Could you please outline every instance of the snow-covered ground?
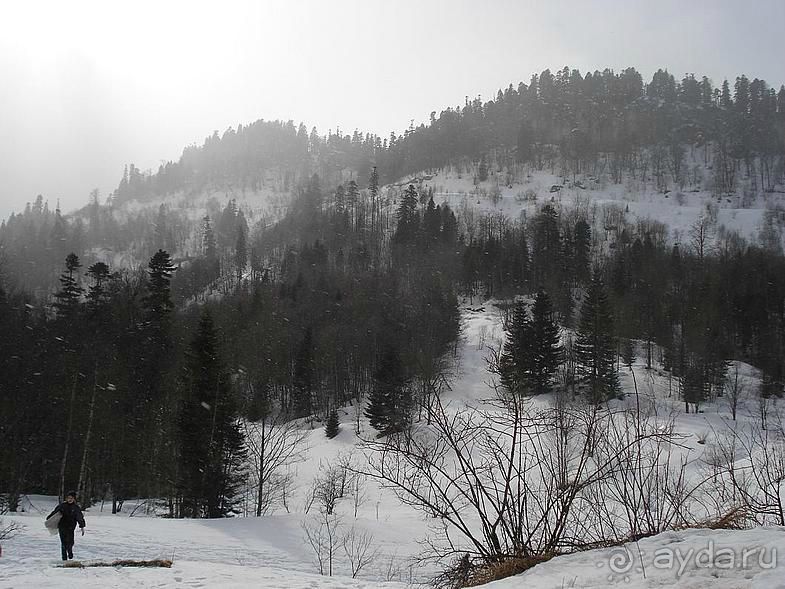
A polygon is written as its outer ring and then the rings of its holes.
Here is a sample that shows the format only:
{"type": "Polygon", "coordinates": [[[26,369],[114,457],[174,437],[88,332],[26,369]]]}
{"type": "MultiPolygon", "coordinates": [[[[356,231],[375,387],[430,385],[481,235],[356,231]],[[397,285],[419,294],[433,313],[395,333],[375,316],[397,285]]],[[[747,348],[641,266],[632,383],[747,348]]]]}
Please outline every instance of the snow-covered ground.
{"type": "MultiPolygon", "coordinates": [[[[546,202],[566,210],[579,210],[595,222],[595,232],[605,228],[605,214],[608,208],[616,208],[623,216],[625,221],[634,227],[640,220],[652,220],[666,224],[670,242],[688,242],[691,227],[711,207],[716,213],[713,230],[718,231],[720,227],[736,231],[751,242],[758,240],[766,212],[776,209],[779,222],[774,226],[782,242],[785,219],[785,199],[781,193],[755,193],[747,186],[749,180],[741,180],[735,196],[717,198],[708,189],[687,187],[682,190],[675,188],[665,193],[656,190],[652,183],[628,178],[617,184],[584,175],[566,179],[547,170],[531,170],[524,176],[507,183],[509,179],[505,173],[492,171],[487,181],[476,183],[472,174],[445,167],[434,174],[413,176],[395,185],[393,191],[399,190],[411,181],[424,189],[433,189],[436,205],[447,202],[454,211],[469,209],[476,215],[502,213],[510,219],[517,219],[524,215],[530,216],[546,202]],[[551,192],[551,187],[559,186],[559,191],[551,192]],[[498,199],[490,196],[497,191],[498,199]]],[[[708,186],[711,171],[693,160],[691,164],[705,177],[702,183],[708,186]]]]}
{"type": "Polygon", "coordinates": [[[521,575],[486,584],[487,589],[580,589],[616,587],[634,589],[648,589],[666,587],[682,589],[785,589],[785,528],[773,528],[738,531],[716,530],[691,530],[668,532],[617,548],[590,551],[559,557],[537,566],[521,575]]]}
{"type": "MultiPolygon", "coordinates": [[[[314,477],[349,454],[362,458],[354,428],[354,406],[341,411],[342,430],[335,439],[327,440],[319,423],[307,432],[305,459],[292,466],[296,482],[286,510],[281,506],[270,516],[214,520],[174,520],[146,515],[141,508],[131,517],[135,504],[126,504],[121,515],[112,515],[98,505],[86,511],[87,534],[76,539],[75,558],[87,562],[126,559],[173,559],[172,569],[112,568],[65,569],[60,566],[58,538],[43,528],[43,519],[55,505],[53,497],[27,496],[23,513],[2,516],[6,523],[14,522],[24,527],[15,537],[3,543],[0,561],[0,589],[35,587],[204,587],[337,588],[409,587],[424,583],[437,571],[435,565],[418,566],[416,560],[423,550],[420,541],[429,535],[429,519],[401,504],[390,491],[367,482],[356,514],[351,497],[339,500],[337,509],[344,534],[352,528],[373,535],[374,559],[352,580],[349,562],[342,549],[337,550],[332,577],[320,575],[314,552],[307,542],[301,522],[314,517],[315,508],[306,515],[306,499],[314,477]]],[[[589,587],[673,587],[687,589],[710,586],[719,589],[785,587],[784,564],[771,570],[772,559],[785,558],[785,529],[772,528],[737,531],[685,530],[661,534],[628,546],[630,553],[617,549],[597,550],[556,558],[517,577],[493,583],[488,587],[550,589],[589,587]],[[713,566],[706,566],[708,550],[713,551],[713,566]],[[749,552],[762,546],[764,554],[749,552]]],[[[694,475],[717,435],[733,426],[726,398],[704,404],[701,413],[686,415],[668,374],[655,361],[655,366],[649,371],[640,357],[633,366],[641,402],[656,408],[659,416],[672,416],[679,445],[694,475]]],[[[443,394],[450,405],[472,404],[493,395],[485,362],[491,348],[499,346],[502,337],[501,312],[492,302],[462,307],[463,334],[457,376],[451,390],[443,394]]],[[[757,406],[753,391],[758,379],[755,369],[739,363],[740,376],[747,386],[747,397],[741,400],[736,428],[755,423],[757,406]]],[[[631,370],[621,367],[621,383],[629,394],[634,390],[631,370]]],[[[373,435],[366,422],[362,423],[362,435],[373,435]]],[[[635,403],[632,393],[623,403],[635,403]]]]}
{"type": "MultiPolygon", "coordinates": [[[[19,523],[25,527],[14,539],[5,544],[0,562],[0,584],[1,588],[70,587],[101,588],[118,587],[256,587],[354,589],[377,587],[401,588],[407,585],[400,582],[385,583],[381,578],[354,580],[348,575],[332,577],[320,576],[303,541],[297,518],[285,516],[215,520],[170,520],[161,518],[116,516],[90,509],[85,514],[87,524],[85,537],[76,536],[75,558],[86,563],[97,561],[170,559],[174,562],[172,568],[99,568],[67,569],[60,566],[58,537],[50,535],[43,525],[43,518],[56,504],[53,498],[30,497],[26,514],[4,518],[19,523]]],[[[382,567],[389,564],[379,561],[373,568],[383,575],[382,567]]],[[[392,533],[388,540],[396,541],[392,533]]],[[[390,574],[399,575],[397,569],[390,574]]]]}

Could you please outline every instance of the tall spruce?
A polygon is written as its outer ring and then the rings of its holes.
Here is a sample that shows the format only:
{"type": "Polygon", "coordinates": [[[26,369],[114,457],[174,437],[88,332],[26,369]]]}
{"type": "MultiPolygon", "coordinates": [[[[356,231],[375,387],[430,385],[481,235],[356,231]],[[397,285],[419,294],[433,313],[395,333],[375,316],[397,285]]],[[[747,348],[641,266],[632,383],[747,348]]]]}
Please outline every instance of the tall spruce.
{"type": "Polygon", "coordinates": [[[56,310],[58,318],[65,319],[73,317],[78,309],[80,300],[84,290],[77,279],[76,274],[81,266],[79,258],[76,254],[72,253],[66,257],[65,264],[65,270],[60,277],[61,288],[55,295],[55,301],[54,306],[56,310]]]}
{"type": "Polygon", "coordinates": [[[532,392],[538,394],[551,392],[554,376],[559,366],[563,361],[563,349],[560,339],[559,328],[555,321],[552,305],[548,294],[542,290],[537,293],[532,309],[532,316],[530,329],[531,337],[531,352],[530,356],[532,392]]]}
{"type": "Polygon", "coordinates": [[[337,410],[334,405],[329,411],[327,420],[325,426],[325,434],[328,439],[331,439],[336,437],[340,431],[340,425],[337,410]]]}
{"type": "Polygon", "coordinates": [[[552,392],[553,377],[563,360],[563,350],[561,345],[558,326],[555,322],[553,310],[549,296],[541,289],[536,295],[530,318],[527,305],[521,299],[516,302],[500,362],[500,368],[502,383],[507,389],[516,394],[540,394],[552,392]]]}
{"type": "Polygon", "coordinates": [[[373,387],[369,395],[369,401],[364,415],[369,418],[370,425],[377,430],[379,437],[402,431],[410,424],[412,405],[412,396],[406,380],[403,363],[398,350],[390,344],[386,344],[377,362],[377,366],[374,374],[373,387]]]}
{"type": "Polygon", "coordinates": [[[532,376],[532,327],[528,315],[528,309],[526,303],[519,299],[515,304],[511,320],[506,330],[506,338],[499,366],[501,381],[507,390],[514,394],[521,395],[530,394],[533,385],[532,376]]]}
{"type": "Polygon", "coordinates": [[[181,398],[177,419],[177,439],[178,443],[177,462],[177,486],[180,500],[179,517],[204,518],[224,517],[232,513],[238,503],[246,450],[238,419],[238,408],[229,374],[220,355],[218,337],[210,312],[205,310],[201,315],[197,331],[188,349],[179,385],[181,398]]]}
{"type": "Polygon", "coordinates": [[[394,237],[395,241],[402,244],[411,243],[417,235],[419,228],[419,216],[417,211],[418,203],[418,195],[417,190],[411,183],[403,193],[397,212],[397,225],[394,237]]]}
{"type": "Polygon", "coordinates": [[[616,369],[616,350],[612,316],[599,269],[596,268],[582,304],[578,332],[575,340],[574,349],[577,375],[590,401],[594,403],[600,403],[618,395],[620,389],[616,369]]]}
{"type": "Polygon", "coordinates": [[[148,271],[149,279],[147,287],[148,292],[144,300],[145,306],[154,318],[160,319],[169,313],[174,307],[171,296],[171,290],[170,286],[171,278],[176,269],[168,252],[159,249],[152,257],[148,265],[148,271]]]}

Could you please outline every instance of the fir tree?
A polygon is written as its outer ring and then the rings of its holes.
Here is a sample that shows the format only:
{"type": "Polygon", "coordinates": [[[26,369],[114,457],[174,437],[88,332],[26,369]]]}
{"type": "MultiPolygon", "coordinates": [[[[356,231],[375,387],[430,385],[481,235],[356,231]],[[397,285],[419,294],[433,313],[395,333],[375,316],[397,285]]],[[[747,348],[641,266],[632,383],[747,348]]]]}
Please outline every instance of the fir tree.
{"type": "Polygon", "coordinates": [[[87,273],[93,281],[93,285],[90,286],[87,298],[90,305],[94,310],[103,305],[107,302],[107,295],[105,285],[109,278],[110,272],[108,265],[103,262],[97,262],[89,267],[87,273]]]}
{"type": "Polygon", "coordinates": [[[188,350],[179,386],[182,398],[177,419],[178,449],[178,488],[181,499],[179,516],[184,517],[223,517],[232,513],[239,498],[245,455],[244,441],[239,427],[237,406],[228,373],[220,356],[217,334],[209,311],[204,311],[201,316],[197,332],[188,350]]]}
{"type": "Polygon", "coordinates": [[[500,374],[502,383],[511,393],[520,395],[529,394],[533,385],[532,378],[532,330],[531,323],[528,317],[528,309],[525,302],[518,300],[515,305],[511,322],[506,331],[506,339],[500,361],[500,374]]]}
{"type": "Polygon", "coordinates": [[[408,426],[411,417],[412,401],[411,392],[407,385],[402,362],[399,352],[391,345],[387,345],[379,358],[374,376],[374,386],[369,396],[369,402],[364,415],[369,418],[370,425],[379,432],[379,437],[402,431],[408,426]]]}
{"type": "Polygon", "coordinates": [[[541,287],[555,286],[552,280],[561,269],[561,256],[562,246],[559,229],[559,218],[556,209],[548,203],[541,210],[533,220],[534,229],[531,256],[531,264],[536,288],[541,287]]]}
{"type": "Polygon", "coordinates": [[[325,434],[327,438],[331,439],[336,437],[340,431],[340,427],[338,414],[336,409],[333,405],[329,412],[327,421],[325,427],[325,434]]]}
{"type": "Polygon", "coordinates": [[[436,207],[431,195],[426,207],[423,220],[423,233],[426,248],[429,249],[439,241],[441,225],[441,215],[438,207],[436,207]]]}
{"type": "Polygon", "coordinates": [[[549,296],[541,289],[537,294],[532,308],[530,356],[531,366],[530,372],[533,391],[536,394],[551,392],[553,377],[563,360],[563,350],[560,340],[559,329],[554,320],[552,306],[549,296]]]}
{"type": "Polygon", "coordinates": [[[589,286],[582,305],[579,326],[574,346],[577,375],[586,389],[591,402],[598,403],[609,399],[619,393],[618,377],[615,368],[616,358],[612,318],[599,270],[595,270],[592,280],[589,286]]]}
{"type": "Polygon", "coordinates": [[[83,291],[75,275],[79,268],[81,268],[81,264],[77,255],[72,253],[66,257],[65,266],[65,271],[60,277],[61,288],[55,295],[56,302],[54,304],[58,318],[68,318],[74,315],[78,307],[83,291]]]}
{"type": "Polygon", "coordinates": [[[573,253],[574,257],[574,267],[575,277],[578,283],[583,284],[587,283],[590,278],[590,259],[591,237],[591,230],[588,224],[585,220],[581,219],[576,223],[574,231],[573,253]]]}
{"type": "Polygon", "coordinates": [[[148,293],[144,300],[145,306],[153,316],[160,319],[171,311],[174,307],[171,297],[171,292],[170,283],[172,275],[176,269],[171,260],[169,253],[163,250],[158,250],[149,261],[148,268],[149,279],[147,287],[148,293]]]}
{"type": "Polygon", "coordinates": [[[418,232],[419,226],[419,217],[417,212],[418,198],[418,194],[416,188],[411,183],[401,196],[401,201],[398,208],[397,215],[397,225],[394,238],[397,243],[409,243],[414,239],[418,232]]]}

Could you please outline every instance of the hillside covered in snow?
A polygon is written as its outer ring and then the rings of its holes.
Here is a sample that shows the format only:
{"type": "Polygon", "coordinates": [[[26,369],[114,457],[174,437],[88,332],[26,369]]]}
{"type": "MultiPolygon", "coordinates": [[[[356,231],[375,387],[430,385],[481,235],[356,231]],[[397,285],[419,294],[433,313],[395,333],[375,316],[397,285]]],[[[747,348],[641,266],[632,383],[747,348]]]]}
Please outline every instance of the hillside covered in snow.
{"type": "Polygon", "coordinates": [[[152,172],[129,166],[112,195],[92,194],[86,208],[65,214],[42,197],[0,225],[0,542],[0,586],[200,586],[341,587],[466,586],[599,587],[778,587],[773,561],[783,545],[785,460],[785,183],[785,92],[740,75],[733,87],[688,75],[679,82],[660,69],[646,85],[634,69],[583,74],[567,68],[500,91],[493,101],[472,100],[398,136],[307,132],[304,125],[260,121],[215,135],[152,172]],[[41,520],[72,487],[86,511],[87,534],[77,537],[77,560],[85,565],[154,560],[172,561],[171,568],[65,567],[41,520]]]}

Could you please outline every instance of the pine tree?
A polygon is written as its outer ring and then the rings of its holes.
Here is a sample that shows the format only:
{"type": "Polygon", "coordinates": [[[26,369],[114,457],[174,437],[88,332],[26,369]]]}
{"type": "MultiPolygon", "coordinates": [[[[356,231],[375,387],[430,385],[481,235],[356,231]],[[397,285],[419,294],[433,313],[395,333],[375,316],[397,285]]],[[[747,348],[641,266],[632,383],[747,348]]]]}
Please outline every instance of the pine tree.
{"type": "Polygon", "coordinates": [[[524,395],[530,393],[533,385],[532,372],[532,327],[528,315],[528,309],[526,303],[517,299],[510,324],[506,330],[506,338],[499,366],[502,385],[513,394],[524,395]]]}
{"type": "Polygon", "coordinates": [[[380,355],[374,376],[374,386],[369,395],[369,402],[364,415],[369,418],[370,425],[379,432],[379,437],[402,431],[409,425],[411,417],[412,401],[411,392],[405,379],[403,364],[397,349],[388,344],[380,355]]]}
{"type": "Polygon", "coordinates": [[[441,241],[446,244],[453,245],[458,238],[458,224],[454,213],[450,208],[447,203],[443,203],[443,205],[439,207],[441,219],[441,241]]]}
{"type": "Polygon", "coordinates": [[[585,220],[581,219],[575,224],[573,248],[575,277],[580,284],[584,284],[588,282],[590,278],[590,259],[591,237],[591,230],[588,224],[585,220]]]}
{"type": "Polygon", "coordinates": [[[78,256],[72,252],[66,257],[65,266],[65,271],[60,277],[61,289],[55,295],[56,302],[54,304],[58,318],[69,318],[73,316],[78,308],[81,297],[83,293],[83,289],[76,278],[75,274],[81,266],[78,256]]]}
{"type": "Polygon", "coordinates": [[[531,263],[535,286],[540,287],[554,286],[552,278],[560,271],[562,246],[559,229],[558,214],[553,206],[546,204],[533,220],[534,229],[531,256],[531,263]]]}
{"type": "Polygon", "coordinates": [[[429,249],[439,241],[441,225],[441,215],[438,207],[436,207],[431,195],[426,207],[423,220],[423,234],[425,241],[426,248],[429,249]]]}
{"type": "Polygon", "coordinates": [[[223,517],[232,513],[239,498],[245,455],[244,441],[239,427],[237,406],[229,375],[220,356],[217,333],[210,313],[206,309],[201,316],[197,332],[188,350],[182,375],[179,381],[181,400],[177,420],[178,450],[178,488],[181,498],[180,517],[223,517]]]}
{"type": "Polygon", "coordinates": [[[90,286],[87,298],[90,306],[95,310],[107,302],[107,295],[105,285],[110,275],[110,270],[108,265],[103,262],[97,262],[89,267],[87,273],[93,281],[93,285],[90,286]]]}
{"type": "Polygon", "coordinates": [[[395,241],[402,244],[412,242],[419,230],[419,217],[417,212],[418,200],[418,196],[416,188],[411,183],[401,196],[401,201],[398,208],[397,215],[397,225],[394,237],[395,241]]]}
{"type": "Polygon", "coordinates": [[[616,357],[613,333],[613,324],[608,302],[599,270],[595,270],[582,305],[579,326],[574,346],[577,375],[586,389],[591,402],[598,403],[609,399],[619,393],[618,377],[615,369],[616,357]]]}
{"type": "Polygon", "coordinates": [[[693,357],[687,362],[682,379],[682,396],[685,403],[686,412],[689,413],[689,405],[693,403],[696,414],[699,406],[708,396],[707,392],[708,386],[705,372],[705,368],[698,358],[693,357]]]}
{"type": "Polygon", "coordinates": [[[171,260],[169,253],[163,250],[159,250],[152,257],[148,265],[148,269],[149,279],[147,287],[148,293],[144,300],[145,306],[153,316],[160,319],[171,311],[174,307],[171,297],[170,283],[172,275],[176,269],[171,260]]]}
{"type": "Polygon", "coordinates": [[[369,420],[371,427],[378,431],[378,436],[380,437],[386,434],[388,424],[391,404],[390,393],[386,390],[379,386],[374,386],[370,392],[368,398],[368,402],[364,414],[369,420]]]}
{"type": "Polygon", "coordinates": [[[346,199],[346,205],[350,215],[351,224],[354,229],[359,229],[362,224],[362,220],[360,216],[359,188],[355,180],[351,179],[347,184],[346,199]]]}
{"type": "Polygon", "coordinates": [[[722,84],[720,103],[720,106],[724,108],[730,108],[732,105],[732,100],[728,81],[729,80],[725,79],[722,84]]]}
{"type": "Polygon", "coordinates": [[[532,317],[530,326],[531,340],[531,352],[530,356],[531,366],[531,380],[534,394],[549,393],[552,387],[553,377],[563,360],[563,350],[560,339],[559,329],[553,318],[553,310],[549,296],[541,289],[537,294],[532,309],[532,317]]]}
{"type": "Polygon", "coordinates": [[[325,427],[325,434],[327,438],[331,439],[336,437],[340,431],[340,427],[338,414],[336,409],[333,405],[329,412],[327,421],[325,427]]]}
{"type": "Polygon", "coordinates": [[[219,244],[222,248],[231,248],[233,241],[236,237],[236,232],[238,212],[236,202],[233,198],[226,205],[216,226],[216,231],[219,244]]]}

